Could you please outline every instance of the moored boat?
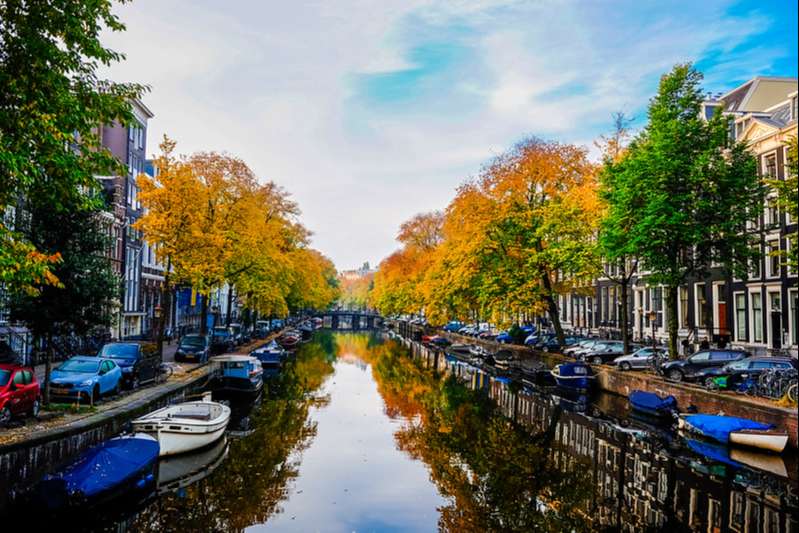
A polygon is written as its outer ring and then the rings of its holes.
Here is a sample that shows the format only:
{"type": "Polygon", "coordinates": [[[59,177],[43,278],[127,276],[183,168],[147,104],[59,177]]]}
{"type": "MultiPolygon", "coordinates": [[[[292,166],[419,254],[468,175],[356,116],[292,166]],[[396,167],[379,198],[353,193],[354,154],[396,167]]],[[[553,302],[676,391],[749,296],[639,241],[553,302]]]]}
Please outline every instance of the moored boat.
{"type": "Polygon", "coordinates": [[[158,441],[150,435],[132,434],[107,440],[85,451],[72,463],[60,471],[46,476],[37,486],[37,495],[40,502],[50,509],[64,509],[77,506],[98,504],[137,491],[144,491],[155,485],[157,462],[160,447],[158,441]]]}
{"type": "Polygon", "coordinates": [[[766,424],[743,418],[720,415],[698,414],[680,415],[679,422],[679,428],[692,432],[722,443],[746,446],[772,452],[779,453],[783,452],[788,442],[788,434],[783,431],[776,430],[772,424],[766,424]]]}
{"type": "Polygon", "coordinates": [[[257,358],[261,362],[263,367],[268,368],[280,368],[289,353],[274,340],[267,343],[267,344],[252,351],[250,355],[257,358]]]}
{"type": "Polygon", "coordinates": [[[135,431],[149,434],[156,438],[160,445],[160,456],[166,456],[179,454],[195,450],[206,446],[220,439],[224,433],[230,418],[230,407],[219,403],[205,400],[203,401],[187,402],[165,407],[132,421],[132,426],[135,431]]]}
{"type": "Polygon", "coordinates": [[[257,358],[246,355],[225,355],[211,358],[211,362],[214,368],[210,386],[213,391],[224,394],[234,394],[257,395],[263,389],[263,369],[261,363],[257,358]]]}
{"type": "Polygon", "coordinates": [[[596,378],[590,366],[582,362],[570,362],[557,365],[550,372],[557,385],[565,389],[588,390],[594,386],[596,378]]]}
{"type": "Polygon", "coordinates": [[[635,390],[630,393],[628,400],[632,409],[638,412],[654,417],[671,417],[673,413],[677,412],[677,402],[673,395],[663,397],[651,392],[635,390]]]}

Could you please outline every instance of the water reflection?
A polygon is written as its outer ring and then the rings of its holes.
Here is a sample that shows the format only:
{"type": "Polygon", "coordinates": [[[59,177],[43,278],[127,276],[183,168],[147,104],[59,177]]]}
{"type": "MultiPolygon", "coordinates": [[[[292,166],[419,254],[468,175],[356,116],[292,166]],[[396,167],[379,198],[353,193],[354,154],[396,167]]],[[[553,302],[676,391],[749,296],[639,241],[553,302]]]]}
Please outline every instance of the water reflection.
{"type": "Polygon", "coordinates": [[[651,421],[629,418],[625,402],[611,396],[569,398],[435,354],[375,335],[318,333],[270,382],[260,403],[234,406],[227,440],[190,456],[172,458],[161,463],[158,489],[143,502],[129,502],[128,509],[58,524],[62,530],[89,529],[104,531],[431,531],[533,531],[645,530],[780,532],[796,531],[797,487],[795,460],[687,442],[651,421]]]}

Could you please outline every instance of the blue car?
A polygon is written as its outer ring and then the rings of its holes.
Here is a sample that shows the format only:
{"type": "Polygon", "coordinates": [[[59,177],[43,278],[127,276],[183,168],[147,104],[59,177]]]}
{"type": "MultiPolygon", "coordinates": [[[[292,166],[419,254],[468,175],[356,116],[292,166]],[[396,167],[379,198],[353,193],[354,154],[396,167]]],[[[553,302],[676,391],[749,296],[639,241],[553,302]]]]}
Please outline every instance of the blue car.
{"type": "Polygon", "coordinates": [[[451,321],[442,328],[446,331],[453,333],[457,333],[464,325],[462,322],[458,321],[451,321]]]}
{"type": "Polygon", "coordinates": [[[89,356],[77,356],[71,358],[63,363],[53,371],[50,386],[51,396],[71,400],[86,400],[94,403],[107,394],[116,394],[119,390],[123,372],[114,360],[89,356]]]}

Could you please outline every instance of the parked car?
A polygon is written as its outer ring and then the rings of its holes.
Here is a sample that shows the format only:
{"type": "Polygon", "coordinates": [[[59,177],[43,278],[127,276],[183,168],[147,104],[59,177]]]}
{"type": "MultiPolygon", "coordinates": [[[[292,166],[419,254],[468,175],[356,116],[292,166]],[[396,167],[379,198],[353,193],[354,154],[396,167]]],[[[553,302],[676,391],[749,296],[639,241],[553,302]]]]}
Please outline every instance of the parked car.
{"type": "Polygon", "coordinates": [[[768,370],[788,370],[792,369],[796,370],[798,364],[796,359],[789,357],[761,356],[755,356],[738,360],[727,364],[722,367],[713,367],[702,370],[696,373],[695,379],[702,382],[706,385],[715,378],[725,376],[727,377],[727,388],[733,387],[748,377],[757,378],[764,372],[768,370]]]}
{"type": "Polygon", "coordinates": [[[180,342],[175,353],[175,361],[180,362],[191,360],[203,363],[207,361],[210,354],[210,349],[211,345],[210,340],[207,336],[196,334],[192,334],[183,336],[180,342]]]}
{"type": "Polygon", "coordinates": [[[624,345],[622,341],[601,341],[603,342],[593,344],[589,350],[581,353],[580,359],[595,364],[603,364],[612,361],[619,356],[624,354],[624,345]]]}
{"type": "Polygon", "coordinates": [[[213,328],[211,335],[211,341],[212,351],[215,353],[222,353],[234,351],[236,345],[232,330],[227,327],[222,326],[213,328]]]}
{"type": "Polygon", "coordinates": [[[236,323],[232,323],[229,327],[233,338],[233,341],[237,347],[238,346],[244,343],[242,328],[241,324],[236,323]]]}
{"type": "Polygon", "coordinates": [[[539,342],[535,345],[535,349],[545,352],[560,352],[567,347],[574,345],[579,342],[583,338],[570,335],[564,336],[564,343],[562,346],[555,335],[550,335],[544,340],[539,342]]]}
{"type": "Polygon", "coordinates": [[[0,364],[0,427],[7,424],[13,417],[25,414],[29,414],[35,417],[38,416],[41,403],[40,387],[32,368],[11,364],[0,364]]]}
{"type": "Polygon", "coordinates": [[[116,342],[105,344],[98,353],[98,357],[109,358],[113,360],[122,372],[122,386],[129,389],[135,389],[142,383],[154,380],[157,375],[160,363],[157,353],[151,350],[145,350],[143,345],[131,342],[116,342]]]}
{"type": "Polygon", "coordinates": [[[120,360],[103,357],[81,356],[76,356],[69,359],[53,370],[51,378],[50,393],[53,398],[68,400],[83,400],[95,402],[105,395],[117,393],[122,385],[123,377],[122,367],[116,363],[120,360]]]}
{"type": "Polygon", "coordinates": [[[621,370],[643,369],[648,368],[652,365],[654,356],[660,358],[662,363],[668,359],[668,352],[660,348],[644,347],[635,351],[631,354],[615,358],[612,362],[621,370]]]}
{"type": "Polygon", "coordinates": [[[724,366],[729,363],[743,359],[751,355],[747,352],[738,350],[720,349],[712,349],[697,352],[685,359],[666,362],[661,367],[661,372],[670,380],[679,382],[684,380],[693,381],[703,371],[712,368],[718,368],[724,366]]]}
{"type": "Polygon", "coordinates": [[[443,328],[445,331],[453,333],[458,332],[464,325],[462,322],[458,321],[450,321],[450,322],[446,324],[443,328]]]}
{"type": "Polygon", "coordinates": [[[586,339],[581,341],[574,345],[564,349],[564,355],[568,355],[577,359],[584,353],[588,351],[595,345],[603,341],[600,339],[586,339]]]}

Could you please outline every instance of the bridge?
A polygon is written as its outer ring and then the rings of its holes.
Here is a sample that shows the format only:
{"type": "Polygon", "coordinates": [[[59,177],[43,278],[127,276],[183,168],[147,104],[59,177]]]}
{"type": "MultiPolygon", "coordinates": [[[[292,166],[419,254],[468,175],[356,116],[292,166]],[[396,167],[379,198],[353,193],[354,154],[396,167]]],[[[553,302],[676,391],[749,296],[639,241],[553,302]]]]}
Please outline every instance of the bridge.
{"type": "Polygon", "coordinates": [[[319,315],[323,322],[322,328],[340,331],[360,331],[378,328],[382,325],[383,319],[380,315],[364,311],[359,311],[338,310],[324,312],[319,315]]]}

